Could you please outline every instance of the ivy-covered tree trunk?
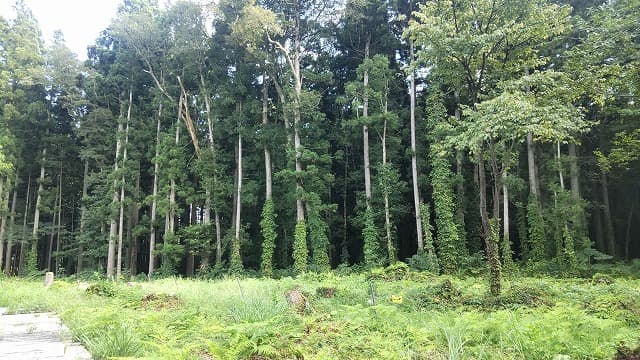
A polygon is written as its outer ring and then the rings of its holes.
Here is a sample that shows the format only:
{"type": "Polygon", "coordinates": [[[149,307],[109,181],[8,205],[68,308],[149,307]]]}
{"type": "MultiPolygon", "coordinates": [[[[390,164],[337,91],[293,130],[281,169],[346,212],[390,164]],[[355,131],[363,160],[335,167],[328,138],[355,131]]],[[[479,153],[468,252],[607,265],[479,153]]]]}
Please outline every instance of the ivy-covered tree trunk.
{"type": "MultiPolygon", "coordinates": [[[[276,230],[275,216],[274,206],[272,198],[272,175],[271,152],[268,143],[268,139],[264,139],[265,184],[265,200],[262,211],[260,225],[263,238],[261,261],[261,271],[264,277],[268,277],[272,276],[273,270],[273,257],[277,235],[276,230]]],[[[262,101],[262,124],[266,132],[268,124],[268,93],[269,79],[265,72],[263,76],[262,101]]]]}

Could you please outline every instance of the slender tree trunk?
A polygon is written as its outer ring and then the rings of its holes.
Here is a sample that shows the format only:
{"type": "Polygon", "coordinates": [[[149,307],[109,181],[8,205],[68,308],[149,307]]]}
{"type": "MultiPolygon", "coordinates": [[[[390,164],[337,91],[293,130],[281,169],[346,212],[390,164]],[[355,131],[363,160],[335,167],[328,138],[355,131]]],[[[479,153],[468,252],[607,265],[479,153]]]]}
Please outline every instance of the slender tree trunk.
{"type": "MultiPolygon", "coordinates": [[[[424,249],[422,222],[420,211],[420,196],[418,184],[417,154],[416,141],[416,113],[415,115],[416,98],[415,70],[411,68],[410,73],[410,116],[411,138],[412,168],[413,195],[414,201],[414,208],[417,239],[417,253],[423,253],[424,249]]],[[[414,45],[412,40],[409,40],[410,52],[411,65],[413,65],[414,55],[414,45]]]]}
{"type": "MultiPolygon", "coordinates": [[[[12,200],[10,212],[10,219],[8,228],[7,245],[5,257],[5,267],[4,272],[7,276],[11,275],[11,260],[13,243],[14,227],[15,221],[16,207],[18,192],[18,181],[19,179],[18,172],[16,171],[14,183],[13,195],[12,200]]],[[[0,239],[2,238],[0,235],[0,239]]]]}
{"type": "Polygon", "coordinates": [[[564,177],[562,168],[561,155],[561,151],[560,142],[558,141],[556,145],[556,155],[558,167],[559,181],[560,181],[561,189],[564,190],[565,188],[564,177]]]}
{"type": "MultiPolygon", "coordinates": [[[[265,198],[267,201],[272,199],[272,182],[271,155],[269,147],[265,140],[264,148],[265,170],[265,198]]],[[[265,130],[268,125],[268,91],[269,81],[265,72],[263,74],[262,104],[262,123],[265,128],[265,130]]]]}
{"type": "Polygon", "coordinates": [[[496,239],[494,237],[486,207],[486,180],[484,162],[481,151],[478,155],[479,160],[478,163],[479,192],[479,200],[481,220],[482,220],[483,236],[485,241],[486,251],[490,269],[490,290],[493,296],[499,295],[501,291],[500,276],[501,278],[501,267],[499,259],[496,239]]]}
{"type": "Polygon", "coordinates": [[[604,218],[606,231],[607,243],[607,249],[610,255],[616,257],[616,245],[614,229],[611,215],[611,211],[609,198],[608,185],[608,178],[606,173],[601,171],[600,175],[601,179],[602,192],[603,202],[604,218]]]}
{"type": "Polygon", "coordinates": [[[577,160],[576,143],[569,143],[568,147],[569,157],[569,164],[571,188],[574,198],[578,199],[580,198],[579,177],[580,176],[579,171],[577,160]]]}
{"type": "Polygon", "coordinates": [[[123,150],[123,161],[121,181],[119,205],[119,223],[118,236],[117,259],[116,278],[120,278],[122,275],[122,254],[123,248],[124,226],[124,212],[125,190],[125,185],[126,179],[125,174],[125,170],[127,159],[129,129],[130,123],[132,103],[132,92],[130,89],[129,94],[129,101],[126,120],[125,140],[123,150]]]}
{"type": "Polygon", "coordinates": [[[529,185],[530,191],[535,197],[538,202],[539,200],[539,194],[537,190],[538,189],[537,178],[537,174],[535,160],[535,146],[533,140],[533,135],[530,131],[527,135],[527,155],[528,163],[529,185]]]}
{"type": "Polygon", "coordinates": [[[3,187],[4,183],[0,184],[0,212],[2,213],[0,223],[0,269],[2,269],[3,262],[4,258],[4,252],[3,254],[4,246],[4,235],[6,231],[6,224],[8,205],[9,198],[9,194],[11,190],[11,185],[9,177],[7,175],[6,180],[6,189],[7,190],[3,191],[3,187]]]}
{"type": "Polygon", "coordinates": [[[20,251],[18,263],[18,274],[24,274],[24,268],[25,254],[27,247],[26,237],[27,231],[27,225],[28,215],[31,203],[31,175],[29,172],[27,186],[27,190],[25,198],[25,208],[23,218],[23,225],[22,238],[20,242],[20,251]]]}
{"type": "MultiPolygon", "coordinates": [[[[369,138],[367,122],[368,122],[368,112],[369,100],[367,92],[368,88],[369,78],[368,70],[365,70],[363,77],[363,85],[364,89],[363,102],[363,118],[365,123],[363,126],[363,151],[364,167],[365,189],[365,197],[367,210],[370,210],[372,193],[371,184],[370,162],[369,155],[369,138]]],[[[370,34],[368,36],[365,47],[365,54],[364,59],[369,60],[370,38],[370,34]]]]}
{"type": "Polygon", "coordinates": [[[341,254],[341,260],[342,264],[349,265],[350,258],[348,248],[348,223],[347,204],[348,182],[349,172],[348,170],[349,154],[347,146],[345,141],[344,150],[345,158],[343,189],[343,234],[341,254]]]}
{"type": "MultiPolygon", "coordinates": [[[[109,279],[114,280],[114,273],[116,249],[116,239],[118,231],[118,223],[116,220],[115,214],[111,214],[108,245],[107,264],[106,274],[109,279]]],[[[116,147],[116,152],[114,164],[114,173],[117,176],[119,168],[120,155],[122,144],[121,136],[123,129],[122,119],[119,119],[118,124],[116,147]]],[[[117,179],[114,178],[112,204],[118,204],[120,190],[117,185],[117,179]]]]}
{"type": "MultiPolygon", "coordinates": [[[[52,271],[52,260],[53,244],[57,218],[57,214],[59,197],[59,192],[56,188],[56,194],[53,209],[52,222],[51,231],[49,235],[47,258],[47,266],[46,264],[47,271],[52,271]]],[[[60,180],[58,186],[61,184],[60,180]]],[[[59,177],[60,179],[60,174],[59,177]]]]}
{"type": "Polygon", "coordinates": [[[162,110],[162,104],[160,104],[158,109],[156,129],[156,144],[154,162],[154,166],[153,189],[151,209],[150,230],[149,255],[149,261],[147,277],[150,281],[154,270],[155,264],[155,254],[156,232],[157,201],[158,186],[159,166],[158,157],[159,159],[160,139],[161,120],[162,110]]]}
{"type": "Polygon", "coordinates": [[[607,245],[605,244],[601,210],[601,204],[595,204],[592,212],[591,217],[593,220],[593,228],[596,247],[599,251],[606,253],[607,251],[607,245]]]}
{"type": "MultiPolygon", "coordinates": [[[[84,230],[86,221],[86,213],[87,211],[85,202],[87,197],[88,179],[88,174],[89,166],[88,159],[85,159],[84,165],[83,182],[82,194],[81,207],[81,212],[80,227],[79,232],[81,235],[84,234],[84,230]]],[[[81,240],[79,243],[77,256],[76,273],[79,275],[82,271],[83,267],[84,245],[81,240]]]]}
{"type": "Polygon", "coordinates": [[[635,202],[635,198],[631,203],[631,205],[627,220],[627,224],[625,238],[625,247],[624,251],[625,261],[629,261],[630,260],[629,251],[631,237],[631,233],[632,221],[636,200],[635,202]]]}
{"type": "MultiPolygon", "coordinates": [[[[137,275],[138,267],[137,268],[138,248],[139,244],[138,237],[135,235],[134,230],[137,226],[139,221],[139,206],[138,201],[133,201],[128,219],[127,234],[127,241],[130,245],[129,264],[130,274],[132,277],[137,275]]],[[[140,193],[140,179],[141,175],[140,170],[140,163],[138,162],[137,176],[135,192],[135,199],[139,199],[140,193]]]]}
{"type": "Polygon", "coordinates": [[[60,180],[59,187],[59,192],[58,213],[57,226],[56,247],[55,268],[54,270],[57,275],[60,268],[61,270],[61,266],[63,259],[60,253],[62,246],[62,199],[63,201],[62,194],[62,187],[63,181],[62,183],[63,176],[62,167],[61,165],[60,173],[59,182],[60,180]]]}
{"type": "Polygon", "coordinates": [[[390,169],[387,168],[387,154],[386,143],[387,121],[385,117],[383,128],[382,145],[382,163],[385,170],[383,176],[385,176],[384,183],[384,190],[383,188],[384,195],[385,217],[386,243],[387,242],[388,259],[390,264],[396,261],[396,256],[392,237],[390,215],[389,193],[391,185],[388,180],[388,177],[390,169]]]}
{"type": "Polygon", "coordinates": [[[505,166],[503,164],[502,179],[503,203],[503,256],[505,264],[509,264],[513,261],[512,256],[511,247],[510,236],[509,201],[509,194],[508,187],[506,183],[507,177],[507,171],[505,166]]]}
{"type": "MultiPolygon", "coordinates": [[[[240,238],[241,216],[241,198],[243,178],[242,169],[242,137],[240,132],[238,132],[238,144],[237,167],[237,179],[236,208],[234,228],[235,231],[234,236],[234,240],[236,243],[235,251],[240,251],[240,238]]],[[[235,255],[241,258],[239,253],[235,255]]]]}
{"type": "Polygon", "coordinates": [[[39,228],[40,214],[40,210],[42,198],[42,194],[44,190],[44,186],[45,170],[44,164],[46,161],[46,147],[42,152],[42,162],[40,170],[40,176],[38,180],[38,187],[35,207],[34,214],[34,222],[32,236],[32,250],[31,248],[32,255],[31,260],[34,263],[29,265],[33,268],[37,270],[38,256],[39,228]]]}
{"type": "MultiPolygon", "coordinates": [[[[186,276],[189,277],[193,277],[195,268],[195,256],[190,252],[187,253],[186,266],[186,276]]],[[[189,224],[192,225],[196,223],[197,221],[195,208],[193,203],[192,202],[189,206],[189,224]]]]}

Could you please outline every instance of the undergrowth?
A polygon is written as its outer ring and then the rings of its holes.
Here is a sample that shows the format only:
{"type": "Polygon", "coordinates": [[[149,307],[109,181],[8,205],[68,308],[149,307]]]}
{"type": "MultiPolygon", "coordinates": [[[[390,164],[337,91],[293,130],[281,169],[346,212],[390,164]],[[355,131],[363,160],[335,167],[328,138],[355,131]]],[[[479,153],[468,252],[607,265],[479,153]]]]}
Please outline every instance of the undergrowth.
{"type": "Polygon", "coordinates": [[[416,272],[400,262],[387,268],[372,269],[365,273],[349,274],[347,269],[321,274],[307,273],[296,278],[195,280],[168,278],[147,282],[110,282],[97,278],[85,283],[70,278],[56,281],[50,289],[44,289],[40,280],[0,278],[0,307],[7,307],[10,312],[57,311],[74,334],[97,359],[120,358],[173,359],[559,359],[610,359],[638,348],[640,329],[640,280],[615,273],[630,270],[598,269],[599,274],[588,278],[514,277],[505,280],[502,295],[495,297],[488,294],[487,278],[475,276],[438,276],[428,272],[416,272]],[[310,305],[308,311],[298,312],[287,304],[284,294],[294,289],[305,295],[310,305]]]}

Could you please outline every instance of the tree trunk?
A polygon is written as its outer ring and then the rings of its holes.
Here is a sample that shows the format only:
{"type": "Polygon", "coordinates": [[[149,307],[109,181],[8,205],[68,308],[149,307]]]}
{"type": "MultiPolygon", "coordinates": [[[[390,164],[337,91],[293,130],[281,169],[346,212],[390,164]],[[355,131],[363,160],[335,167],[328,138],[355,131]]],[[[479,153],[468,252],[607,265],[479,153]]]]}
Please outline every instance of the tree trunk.
{"type": "Polygon", "coordinates": [[[601,180],[603,203],[604,217],[606,232],[607,249],[610,255],[616,257],[616,245],[614,229],[611,215],[611,211],[609,198],[608,185],[608,181],[607,174],[601,171],[600,176],[601,180]]]}
{"type": "MultiPolygon", "coordinates": [[[[186,256],[187,257],[186,262],[186,277],[193,277],[195,268],[195,257],[192,252],[188,252],[186,256]]],[[[197,221],[195,208],[193,203],[192,202],[189,206],[189,224],[192,225],[196,223],[197,221]]]]}
{"type": "MultiPolygon", "coordinates": [[[[265,200],[272,200],[272,178],[271,159],[271,155],[269,147],[265,140],[264,148],[265,170],[265,200]]],[[[268,88],[269,82],[266,73],[263,73],[262,105],[262,123],[266,131],[268,124],[268,88]]]]}
{"type": "Polygon", "coordinates": [[[486,255],[489,263],[490,271],[490,288],[491,294],[495,296],[499,295],[501,290],[500,277],[500,264],[496,242],[494,238],[486,207],[486,180],[484,162],[481,151],[479,152],[478,157],[479,201],[480,212],[482,223],[483,233],[486,249],[486,255]]]}
{"type": "Polygon", "coordinates": [[[40,210],[42,198],[42,194],[44,190],[45,169],[44,165],[46,161],[46,147],[42,152],[42,161],[40,171],[40,176],[38,180],[38,187],[35,207],[34,214],[34,222],[32,236],[32,241],[31,258],[32,264],[28,264],[32,267],[31,268],[37,270],[38,256],[39,228],[40,214],[40,210]]]}
{"type": "Polygon", "coordinates": [[[159,168],[158,157],[159,159],[160,139],[161,120],[162,110],[162,104],[160,104],[158,109],[156,129],[156,141],[154,163],[153,191],[151,208],[150,231],[149,254],[149,261],[147,277],[151,280],[155,265],[155,256],[156,230],[157,202],[159,168]]]}
{"type": "Polygon", "coordinates": [[[390,169],[387,168],[387,156],[386,141],[387,121],[385,117],[383,128],[382,145],[382,163],[384,168],[385,168],[383,176],[385,175],[383,192],[384,192],[385,220],[386,240],[387,244],[388,258],[390,264],[394,263],[396,259],[396,256],[393,242],[391,229],[390,214],[389,193],[391,185],[388,180],[388,177],[390,169]]]}
{"type": "Polygon", "coordinates": [[[631,205],[627,220],[627,224],[625,238],[625,246],[624,251],[625,261],[630,261],[629,250],[631,237],[631,233],[632,221],[635,205],[636,202],[634,197],[631,203],[631,205]]]}
{"type": "MultiPolygon", "coordinates": [[[[8,228],[7,245],[5,257],[5,267],[4,272],[7,276],[11,275],[11,259],[13,243],[13,236],[15,220],[17,198],[18,194],[18,181],[19,179],[18,172],[16,171],[14,183],[14,187],[12,200],[10,212],[10,219],[8,228]]],[[[0,235],[0,239],[2,238],[0,235]]]]}
{"type": "Polygon", "coordinates": [[[576,147],[575,143],[569,143],[568,147],[569,157],[570,176],[571,190],[573,195],[575,199],[580,199],[579,178],[579,170],[577,160],[576,147]]]}
{"type": "Polygon", "coordinates": [[[3,191],[4,182],[0,184],[0,211],[1,215],[0,226],[0,269],[2,269],[3,262],[4,258],[4,235],[6,231],[6,224],[8,205],[9,198],[9,194],[11,190],[11,186],[10,181],[8,175],[6,178],[6,191],[3,191]]]}
{"type": "MultiPolygon", "coordinates": [[[[465,195],[463,171],[463,167],[464,153],[461,151],[457,151],[456,156],[456,175],[457,179],[456,190],[456,221],[460,231],[459,238],[464,241],[466,237],[465,224],[465,195]]],[[[456,105],[455,112],[455,117],[458,123],[461,121],[461,110],[459,106],[459,91],[455,91],[454,96],[456,105]]]]}
{"type": "MultiPolygon", "coordinates": [[[[221,266],[221,261],[222,257],[221,250],[221,234],[220,221],[218,211],[218,205],[216,199],[216,193],[213,194],[214,198],[212,203],[211,192],[207,187],[206,194],[205,224],[210,224],[211,210],[213,207],[214,217],[214,223],[216,238],[216,257],[215,262],[216,266],[221,266]]],[[[207,125],[209,137],[209,145],[213,160],[214,168],[213,183],[217,185],[217,176],[215,173],[216,155],[214,134],[213,127],[213,122],[211,118],[211,110],[209,96],[207,89],[205,85],[204,77],[200,73],[200,77],[202,89],[206,110],[207,125]]],[[[201,267],[204,271],[208,266],[209,258],[208,259],[208,253],[201,258],[201,267]]]]}
{"type": "Polygon", "coordinates": [[[60,173],[59,182],[60,180],[59,187],[59,191],[58,214],[57,225],[56,248],[55,267],[54,271],[57,275],[61,266],[63,259],[60,255],[60,252],[62,248],[62,197],[62,180],[63,176],[62,167],[61,165],[60,173]]]}
{"type": "Polygon", "coordinates": [[[528,164],[529,184],[530,192],[535,195],[536,201],[539,201],[539,195],[538,190],[536,166],[535,161],[535,148],[533,140],[533,135],[530,131],[527,135],[527,154],[528,164]]]}
{"type": "Polygon", "coordinates": [[[240,132],[238,132],[238,144],[237,167],[237,183],[236,204],[236,208],[234,228],[235,231],[234,236],[234,240],[236,243],[235,251],[239,252],[235,254],[240,260],[240,238],[241,216],[241,198],[243,178],[242,169],[242,137],[240,132]]]}
{"type": "Polygon", "coordinates": [[[605,244],[603,227],[602,223],[601,204],[594,204],[593,210],[591,216],[593,220],[593,227],[596,249],[604,253],[608,252],[607,251],[607,245],[605,244]]]}
{"type": "MultiPolygon", "coordinates": [[[[365,197],[367,210],[370,210],[372,193],[371,184],[370,164],[369,153],[369,139],[367,121],[368,123],[368,112],[369,100],[367,92],[369,80],[369,75],[368,70],[365,70],[363,76],[363,86],[364,90],[363,99],[363,119],[365,124],[363,126],[363,151],[364,167],[365,189],[365,197]]],[[[365,54],[364,59],[368,60],[369,56],[370,40],[370,34],[368,36],[365,47],[365,54]]]]}
{"type": "MultiPolygon", "coordinates": [[[[118,230],[118,224],[116,220],[115,214],[111,214],[108,245],[107,264],[106,274],[107,278],[113,280],[114,276],[116,245],[116,238],[118,230]]],[[[116,147],[116,152],[114,164],[114,173],[117,177],[119,167],[120,155],[122,144],[121,135],[123,131],[123,125],[121,119],[119,119],[118,123],[116,147]]],[[[117,185],[117,179],[114,178],[112,204],[118,204],[120,190],[117,185]]]]}
{"type": "MultiPolygon", "coordinates": [[[[80,234],[84,234],[84,230],[86,221],[86,211],[87,211],[85,202],[87,197],[88,179],[88,174],[89,166],[88,159],[85,159],[83,177],[82,199],[81,202],[81,211],[80,228],[79,230],[80,234]]],[[[82,271],[83,265],[84,245],[82,241],[80,241],[78,248],[76,270],[76,274],[79,275],[82,271]]]]}
{"type": "MultiPolygon", "coordinates": [[[[410,74],[410,117],[411,139],[412,167],[413,196],[414,200],[414,209],[416,226],[417,242],[417,252],[421,254],[424,250],[422,223],[420,211],[420,196],[418,184],[417,154],[416,143],[416,116],[415,112],[416,102],[416,97],[415,70],[411,67],[410,74]]],[[[414,53],[414,47],[413,40],[409,40],[410,44],[410,54],[411,64],[413,67],[414,53]]]]}
{"type": "MultiPolygon", "coordinates": [[[[59,196],[59,192],[56,188],[56,194],[54,202],[52,219],[52,223],[51,230],[48,243],[47,262],[46,268],[50,273],[52,270],[52,256],[53,248],[54,234],[56,226],[59,196]]],[[[58,186],[60,186],[61,182],[60,180],[58,186]]],[[[60,179],[60,174],[59,177],[60,179]]]]}
{"type": "Polygon", "coordinates": [[[139,205],[138,201],[140,194],[140,179],[141,175],[140,170],[140,163],[138,162],[135,196],[136,201],[133,202],[128,219],[127,234],[127,241],[130,245],[129,260],[129,266],[130,274],[132,277],[137,275],[138,266],[137,268],[138,248],[139,244],[138,237],[135,235],[134,230],[137,226],[139,221],[139,205]]]}
{"type": "Polygon", "coordinates": [[[18,274],[24,274],[24,268],[25,254],[27,246],[26,238],[27,230],[27,225],[28,215],[31,203],[31,174],[29,173],[27,185],[27,190],[25,198],[25,208],[23,218],[23,225],[22,238],[20,244],[20,251],[18,263],[18,274]]]}
{"type": "Polygon", "coordinates": [[[503,251],[503,257],[505,265],[509,264],[513,261],[512,254],[510,238],[510,233],[509,229],[510,225],[509,212],[509,194],[508,187],[506,183],[507,175],[507,170],[503,164],[502,180],[503,202],[503,245],[502,249],[503,251]]]}
{"type": "Polygon", "coordinates": [[[125,185],[126,181],[125,172],[126,167],[129,130],[132,104],[132,92],[130,89],[129,94],[129,101],[126,120],[125,141],[123,149],[123,161],[121,181],[119,205],[119,223],[118,236],[117,259],[116,278],[120,278],[122,275],[122,254],[123,248],[124,226],[124,211],[125,189],[125,185]]]}

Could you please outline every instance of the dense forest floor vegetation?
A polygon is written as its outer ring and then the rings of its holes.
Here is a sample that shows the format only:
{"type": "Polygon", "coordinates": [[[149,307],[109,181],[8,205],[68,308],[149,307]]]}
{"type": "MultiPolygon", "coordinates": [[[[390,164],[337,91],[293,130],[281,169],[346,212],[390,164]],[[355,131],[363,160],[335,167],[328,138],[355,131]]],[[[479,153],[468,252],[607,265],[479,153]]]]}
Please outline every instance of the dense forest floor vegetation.
{"type": "Polygon", "coordinates": [[[630,359],[638,345],[640,330],[640,264],[636,262],[625,266],[609,266],[593,269],[590,276],[570,278],[528,277],[525,272],[505,278],[502,296],[489,296],[487,278],[482,275],[435,276],[427,272],[412,271],[402,262],[389,267],[354,273],[348,269],[322,274],[305,274],[296,278],[266,279],[247,278],[199,279],[166,278],[152,281],[111,282],[94,275],[81,280],[72,277],[59,280],[46,290],[39,279],[0,278],[0,306],[8,307],[10,312],[57,311],[76,337],[83,342],[97,359],[116,357],[160,359],[508,359],[630,359]],[[296,305],[289,304],[286,295],[292,290],[301,292],[305,298],[296,305]]]}

